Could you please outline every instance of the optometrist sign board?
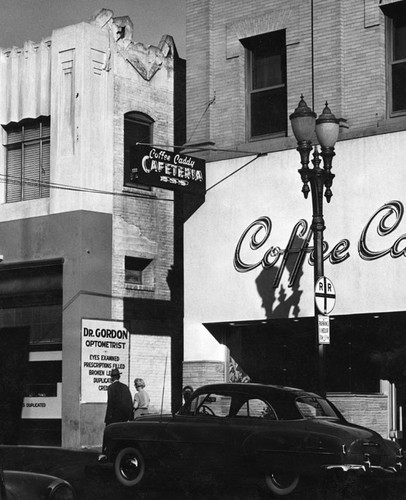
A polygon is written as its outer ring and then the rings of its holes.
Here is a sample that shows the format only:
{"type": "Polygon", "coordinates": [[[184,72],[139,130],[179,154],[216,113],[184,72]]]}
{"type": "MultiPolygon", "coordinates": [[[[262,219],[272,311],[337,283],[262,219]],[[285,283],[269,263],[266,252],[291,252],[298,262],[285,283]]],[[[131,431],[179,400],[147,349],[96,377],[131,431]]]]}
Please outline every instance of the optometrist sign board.
{"type": "Polygon", "coordinates": [[[111,320],[82,319],[81,338],[81,403],[105,403],[107,399],[107,388],[111,382],[110,377],[110,373],[113,368],[118,368],[121,373],[120,381],[128,384],[129,380],[129,363],[130,341],[130,333],[124,322],[111,320]]]}

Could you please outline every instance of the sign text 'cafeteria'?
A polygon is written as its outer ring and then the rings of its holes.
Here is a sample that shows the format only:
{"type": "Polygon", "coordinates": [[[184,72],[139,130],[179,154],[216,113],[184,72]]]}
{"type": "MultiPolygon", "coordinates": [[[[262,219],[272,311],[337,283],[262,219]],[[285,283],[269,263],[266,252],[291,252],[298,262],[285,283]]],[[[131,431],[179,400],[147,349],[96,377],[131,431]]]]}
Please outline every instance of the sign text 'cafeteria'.
{"type": "Polygon", "coordinates": [[[201,159],[182,154],[164,150],[154,147],[139,145],[134,149],[134,157],[132,158],[131,181],[134,182],[166,189],[181,191],[198,195],[205,193],[205,161],[201,159]]]}

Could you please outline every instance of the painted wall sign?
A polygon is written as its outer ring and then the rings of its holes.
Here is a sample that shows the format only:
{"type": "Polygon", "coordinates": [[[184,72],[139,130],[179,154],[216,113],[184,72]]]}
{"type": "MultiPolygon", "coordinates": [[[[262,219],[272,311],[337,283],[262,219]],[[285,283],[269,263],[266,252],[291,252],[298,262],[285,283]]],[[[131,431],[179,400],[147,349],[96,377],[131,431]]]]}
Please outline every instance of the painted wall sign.
{"type": "MultiPolygon", "coordinates": [[[[234,267],[238,272],[243,273],[250,271],[262,265],[264,269],[274,267],[278,262],[279,268],[273,282],[273,288],[278,287],[289,256],[296,255],[296,260],[292,271],[289,276],[289,287],[293,286],[307,254],[310,254],[308,261],[310,265],[314,265],[314,255],[313,248],[310,244],[313,233],[306,221],[302,219],[294,226],[285,249],[269,244],[272,228],[272,222],[269,217],[263,216],[252,222],[245,230],[238,241],[234,255],[234,267]],[[261,254],[249,261],[243,256],[249,253],[254,256],[256,251],[261,249],[261,254]]],[[[387,255],[393,258],[406,256],[406,232],[392,241],[389,236],[400,224],[404,215],[404,206],[400,201],[392,200],[379,208],[368,221],[361,233],[358,243],[358,252],[361,259],[369,261],[378,259],[387,255]],[[375,235],[378,235],[382,248],[377,247],[375,235]]],[[[350,240],[342,239],[329,251],[329,245],[325,240],[323,259],[328,260],[332,264],[338,264],[350,258],[350,240]]]]}
{"type": "Polygon", "coordinates": [[[110,382],[110,373],[113,368],[118,368],[121,373],[121,381],[128,384],[129,380],[129,364],[130,332],[122,321],[104,320],[82,319],[82,328],[81,337],[82,345],[81,368],[81,403],[105,403],[107,400],[107,389],[110,382]]]}
{"type": "MultiPolygon", "coordinates": [[[[246,167],[247,159],[237,158],[208,162],[206,168],[208,192],[204,203],[184,225],[184,288],[185,294],[184,325],[184,360],[221,359],[223,346],[215,340],[206,325],[259,322],[269,320],[310,318],[314,316],[314,275],[313,234],[310,227],[312,219],[312,204],[301,195],[302,182],[296,172],[299,160],[296,150],[268,152],[267,157],[258,157],[246,167]]],[[[325,203],[323,209],[325,222],[324,271],[333,283],[337,293],[337,300],[332,314],[336,316],[358,314],[405,312],[406,290],[403,285],[406,279],[406,199],[404,191],[406,171],[403,167],[406,150],[406,131],[338,141],[335,162],[336,172],[334,198],[330,204],[325,203]],[[390,172],[382,182],[382,170],[390,172]],[[354,171],[354,158],[357,158],[357,167],[354,171]]]]}
{"type": "Polygon", "coordinates": [[[131,171],[131,181],[137,183],[158,187],[171,190],[176,190],[194,194],[201,195],[205,193],[205,161],[191,156],[164,150],[153,147],[140,145],[135,148],[134,158],[132,160],[133,167],[131,171]]]}

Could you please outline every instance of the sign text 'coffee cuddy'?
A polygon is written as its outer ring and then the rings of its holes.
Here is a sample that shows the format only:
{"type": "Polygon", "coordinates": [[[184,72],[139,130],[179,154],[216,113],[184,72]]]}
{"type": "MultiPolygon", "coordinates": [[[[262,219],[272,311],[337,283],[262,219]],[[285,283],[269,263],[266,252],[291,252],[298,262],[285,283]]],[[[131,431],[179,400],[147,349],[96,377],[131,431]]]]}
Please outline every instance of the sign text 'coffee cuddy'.
{"type": "Polygon", "coordinates": [[[201,159],[187,155],[164,150],[154,147],[139,145],[134,148],[134,155],[131,161],[131,182],[173,190],[181,191],[197,195],[203,195],[205,192],[205,161],[201,159]]]}
{"type": "MultiPolygon", "coordinates": [[[[260,266],[266,269],[279,266],[273,282],[273,288],[279,286],[283,272],[287,269],[289,256],[295,255],[294,264],[289,266],[289,287],[292,287],[307,255],[309,255],[309,264],[314,266],[314,250],[310,243],[312,239],[313,232],[306,221],[302,219],[294,226],[285,249],[273,245],[269,246],[269,242],[272,230],[272,220],[268,217],[264,216],[255,220],[245,229],[236,246],[234,257],[234,266],[237,271],[243,273],[250,271],[260,266]],[[247,255],[251,257],[258,255],[255,261],[248,262],[247,255]]],[[[404,205],[399,201],[394,200],[387,203],[381,207],[374,213],[361,232],[358,242],[358,254],[364,260],[369,261],[378,259],[387,255],[393,258],[406,257],[406,232],[397,238],[390,235],[399,227],[404,215],[404,205]]],[[[324,248],[323,259],[328,260],[332,264],[339,264],[350,257],[350,241],[342,238],[330,251],[328,243],[324,240],[324,248]]]]}

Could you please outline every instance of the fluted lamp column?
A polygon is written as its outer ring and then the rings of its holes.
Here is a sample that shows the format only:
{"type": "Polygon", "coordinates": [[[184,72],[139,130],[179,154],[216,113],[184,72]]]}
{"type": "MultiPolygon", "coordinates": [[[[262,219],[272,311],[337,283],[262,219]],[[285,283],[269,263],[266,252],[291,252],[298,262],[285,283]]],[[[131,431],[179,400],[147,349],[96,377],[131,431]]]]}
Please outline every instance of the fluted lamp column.
{"type": "MultiPolygon", "coordinates": [[[[302,95],[298,106],[290,116],[292,129],[296,139],[302,167],[298,170],[303,183],[302,191],[306,199],[311,191],[312,199],[312,207],[313,211],[311,228],[313,232],[314,248],[314,287],[319,279],[324,275],[323,247],[324,245],[323,236],[325,225],[323,214],[323,194],[329,204],[332,196],[331,188],[335,175],[331,173],[332,165],[332,160],[335,154],[334,147],[338,138],[339,128],[339,122],[331,112],[327,102],[321,115],[316,120],[316,113],[308,107],[302,95]],[[313,149],[312,140],[315,132],[320,146],[321,151],[319,154],[317,146],[314,147],[312,162],[314,168],[309,168],[310,154],[313,149]],[[323,159],[323,167],[319,166],[323,159]]],[[[316,303],[314,300],[314,309],[316,336],[316,343],[318,351],[318,389],[321,395],[325,396],[325,345],[319,343],[317,309],[316,303]]]]}

